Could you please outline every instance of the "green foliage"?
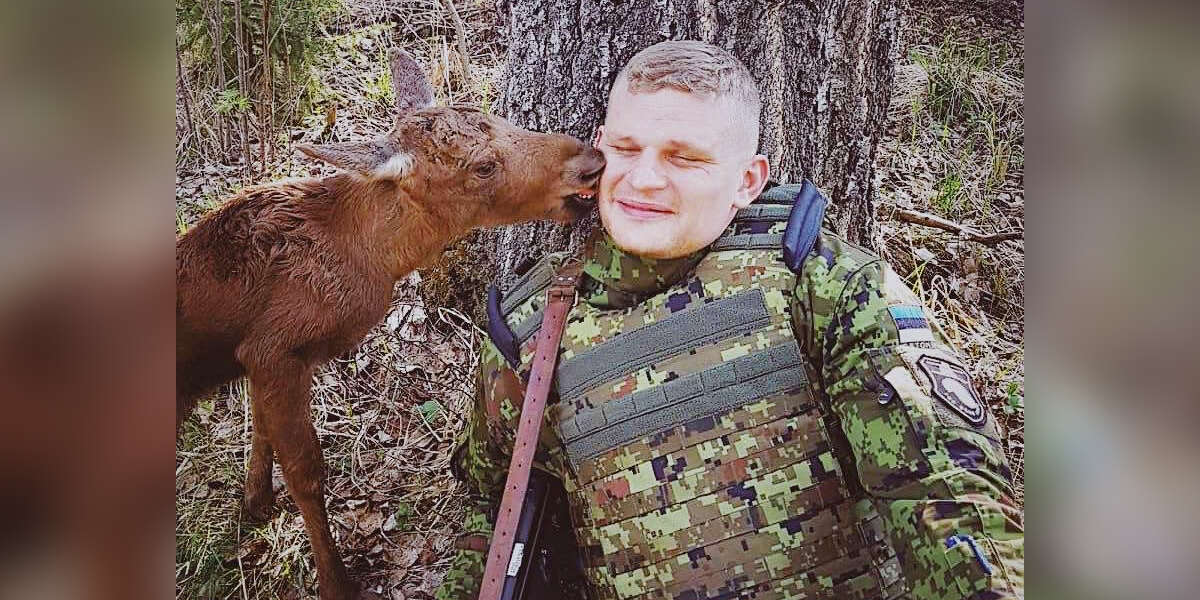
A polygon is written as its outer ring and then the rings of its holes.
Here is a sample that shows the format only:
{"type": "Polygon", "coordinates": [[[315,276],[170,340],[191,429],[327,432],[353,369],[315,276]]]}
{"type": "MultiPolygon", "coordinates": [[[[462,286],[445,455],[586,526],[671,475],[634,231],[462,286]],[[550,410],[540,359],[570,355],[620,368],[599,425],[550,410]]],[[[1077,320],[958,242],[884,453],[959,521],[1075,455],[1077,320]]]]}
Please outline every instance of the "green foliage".
{"type": "Polygon", "coordinates": [[[424,420],[431,423],[442,412],[442,406],[437,400],[428,400],[417,407],[418,411],[424,420]]]}
{"type": "Polygon", "coordinates": [[[176,36],[184,65],[195,75],[197,90],[216,89],[215,108],[222,114],[250,109],[251,98],[238,98],[232,90],[239,90],[238,51],[234,1],[241,2],[243,51],[247,64],[245,87],[252,98],[261,100],[264,30],[270,33],[270,54],[268,58],[277,107],[299,106],[301,115],[309,110],[313,87],[311,68],[327,56],[333,47],[323,33],[322,24],[344,9],[340,0],[176,0],[176,36]],[[221,71],[217,72],[217,55],[214,40],[218,13],[220,24],[220,43],[221,71]],[[263,25],[263,1],[270,1],[270,22],[263,25]]]}
{"type": "Polygon", "coordinates": [[[378,62],[381,66],[378,73],[368,81],[365,91],[367,99],[386,108],[393,107],[395,100],[388,57],[385,50],[380,48],[378,62]]]}
{"type": "Polygon", "coordinates": [[[228,89],[218,92],[215,108],[218,114],[226,115],[235,112],[244,112],[250,109],[250,101],[248,97],[241,94],[239,90],[233,89],[228,89]]]}
{"type": "Polygon", "coordinates": [[[1020,385],[1017,381],[1012,381],[1007,384],[1006,391],[1006,402],[1003,408],[1004,413],[1010,415],[1019,412],[1024,413],[1024,396],[1020,392],[1020,385]]]}
{"type": "Polygon", "coordinates": [[[951,171],[940,180],[936,185],[937,195],[934,199],[934,204],[942,214],[949,216],[954,214],[960,205],[960,201],[964,193],[964,184],[960,175],[956,171],[951,171]]]}
{"type": "Polygon", "coordinates": [[[987,46],[960,41],[952,35],[947,35],[939,46],[927,52],[915,50],[910,55],[914,62],[922,66],[928,75],[927,92],[925,104],[937,120],[948,123],[958,122],[972,115],[979,107],[980,102],[973,89],[973,82],[978,73],[992,65],[991,53],[987,46]]]}
{"type": "Polygon", "coordinates": [[[399,531],[405,531],[407,528],[409,519],[413,514],[413,509],[407,502],[399,501],[394,514],[396,527],[399,531]]]}
{"type": "Polygon", "coordinates": [[[493,105],[495,93],[490,80],[484,80],[480,87],[481,103],[481,110],[487,114],[493,114],[493,105]]]}

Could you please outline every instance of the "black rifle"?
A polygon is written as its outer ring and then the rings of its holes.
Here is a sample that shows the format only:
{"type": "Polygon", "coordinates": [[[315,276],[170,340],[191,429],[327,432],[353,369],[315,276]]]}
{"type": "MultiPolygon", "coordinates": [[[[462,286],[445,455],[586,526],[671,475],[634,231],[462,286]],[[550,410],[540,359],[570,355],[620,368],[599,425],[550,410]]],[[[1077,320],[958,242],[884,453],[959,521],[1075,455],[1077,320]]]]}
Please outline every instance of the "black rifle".
{"type": "Polygon", "coordinates": [[[501,600],[542,600],[572,598],[587,599],[587,590],[577,547],[571,527],[565,492],[559,479],[533,468],[515,535],[512,556],[507,569],[501,600]]]}

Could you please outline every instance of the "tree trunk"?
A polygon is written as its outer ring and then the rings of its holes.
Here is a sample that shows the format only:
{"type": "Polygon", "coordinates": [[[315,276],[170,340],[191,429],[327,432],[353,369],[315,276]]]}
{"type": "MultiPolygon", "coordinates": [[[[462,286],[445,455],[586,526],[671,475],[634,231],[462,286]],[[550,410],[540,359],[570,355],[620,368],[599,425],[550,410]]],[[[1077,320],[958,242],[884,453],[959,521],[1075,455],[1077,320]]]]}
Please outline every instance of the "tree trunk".
{"type": "MultiPolygon", "coordinates": [[[[811,0],[804,2],[773,0],[695,1],[659,0],[552,2],[545,0],[502,0],[499,9],[508,29],[507,75],[498,112],[520,126],[540,131],[562,132],[588,140],[603,120],[609,87],[620,69],[641,48],[669,39],[697,39],[726,48],[746,64],[758,82],[763,103],[760,149],[769,159],[772,180],[794,182],[808,177],[831,196],[831,216],[837,230],[855,242],[873,248],[873,161],[876,145],[883,134],[895,63],[899,52],[899,0],[811,0]]],[[[476,252],[492,260],[503,287],[512,281],[514,269],[528,258],[578,245],[596,218],[572,228],[542,223],[498,229],[476,236],[476,252]]]]}

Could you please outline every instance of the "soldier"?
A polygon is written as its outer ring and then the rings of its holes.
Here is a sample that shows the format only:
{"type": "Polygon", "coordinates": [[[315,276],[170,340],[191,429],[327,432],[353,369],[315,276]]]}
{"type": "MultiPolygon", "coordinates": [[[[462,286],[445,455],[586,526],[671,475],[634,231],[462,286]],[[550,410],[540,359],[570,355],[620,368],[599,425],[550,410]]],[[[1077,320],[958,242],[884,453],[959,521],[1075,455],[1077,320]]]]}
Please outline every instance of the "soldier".
{"type": "MultiPolygon", "coordinates": [[[[746,68],[725,50],[697,42],[664,42],[643,50],[618,74],[597,144],[608,160],[597,194],[602,225],[586,252],[579,303],[569,312],[535,466],[562,480],[589,595],[596,598],[853,598],[990,599],[1023,597],[1023,513],[1015,505],[998,426],[974,388],[960,358],[950,349],[916,296],[881,258],[819,227],[825,201],[811,184],[769,187],[767,159],[756,154],[760,106],[754,82],[746,68]]],[[[492,338],[483,350],[476,403],[452,464],[477,501],[439,598],[476,598],[495,507],[499,504],[550,277],[567,256],[553,253],[525,272],[502,300],[493,292],[492,338]]]]}

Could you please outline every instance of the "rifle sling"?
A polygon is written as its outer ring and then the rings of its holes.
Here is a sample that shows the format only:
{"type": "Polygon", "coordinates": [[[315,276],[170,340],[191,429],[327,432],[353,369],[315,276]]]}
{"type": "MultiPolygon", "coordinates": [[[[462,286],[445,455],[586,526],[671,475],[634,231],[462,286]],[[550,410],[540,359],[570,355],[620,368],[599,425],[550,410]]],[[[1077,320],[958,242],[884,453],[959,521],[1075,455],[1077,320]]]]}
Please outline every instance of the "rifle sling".
{"type": "Polygon", "coordinates": [[[489,551],[478,600],[500,600],[511,558],[516,531],[529,482],[530,472],[538,441],[548,395],[551,386],[561,338],[567,315],[576,300],[576,286],[583,265],[577,260],[569,260],[555,275],[547,292],[547,302],[534,356],[500,508],[489,551]]]}

